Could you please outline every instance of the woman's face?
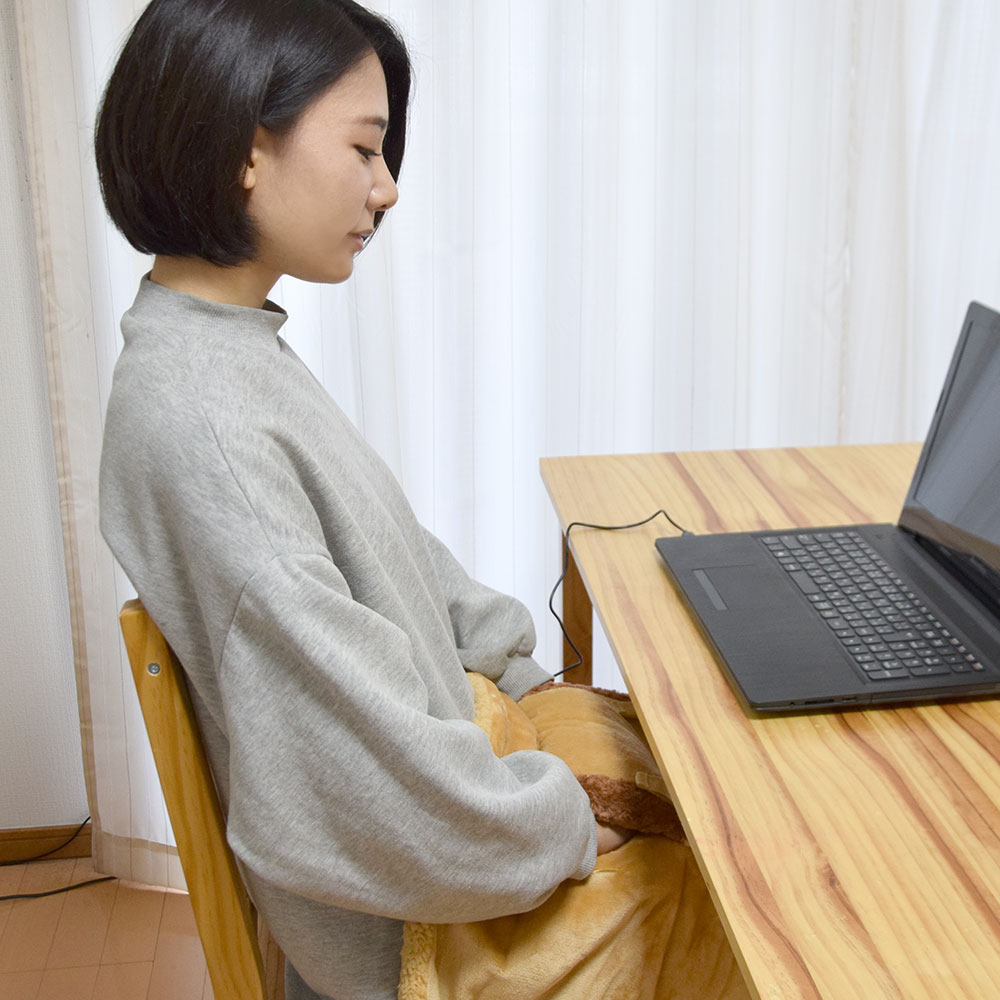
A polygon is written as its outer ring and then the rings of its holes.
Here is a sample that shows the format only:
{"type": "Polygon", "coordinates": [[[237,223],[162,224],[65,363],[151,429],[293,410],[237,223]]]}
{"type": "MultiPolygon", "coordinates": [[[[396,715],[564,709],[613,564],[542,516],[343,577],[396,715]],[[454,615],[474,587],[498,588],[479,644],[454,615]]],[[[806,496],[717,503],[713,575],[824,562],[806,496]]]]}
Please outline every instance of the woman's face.
{"type": "Polygon", "coordinates": [[[341,282],[352,274],[354,256],[361,250],[364,237],[372,232],[375,212],[386,210],[396,202],[399,193],[380,152],[389,114],[384,74],[377,56],[372,52],[308,106],[290,133],[278,138],[263,128],[257,128],[250,163],[242,181],[249,192],[248,210],[259,230],[259,246],[254,265],[259,269],[316,282],[341,282]]]}

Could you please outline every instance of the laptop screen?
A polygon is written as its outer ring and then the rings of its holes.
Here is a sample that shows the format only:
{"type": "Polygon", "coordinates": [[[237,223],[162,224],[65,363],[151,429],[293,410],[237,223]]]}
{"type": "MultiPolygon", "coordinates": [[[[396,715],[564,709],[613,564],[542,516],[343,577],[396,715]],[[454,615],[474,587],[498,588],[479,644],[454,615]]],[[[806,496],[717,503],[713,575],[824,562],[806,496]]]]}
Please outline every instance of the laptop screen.
{"type": "Polygon", "coordinates": [[[1000,315],[973,302],[970,308],[900,520],[899,525],[948,549],[943,555],[985,587],[991,604],[1000,599],[1000,315]]]}

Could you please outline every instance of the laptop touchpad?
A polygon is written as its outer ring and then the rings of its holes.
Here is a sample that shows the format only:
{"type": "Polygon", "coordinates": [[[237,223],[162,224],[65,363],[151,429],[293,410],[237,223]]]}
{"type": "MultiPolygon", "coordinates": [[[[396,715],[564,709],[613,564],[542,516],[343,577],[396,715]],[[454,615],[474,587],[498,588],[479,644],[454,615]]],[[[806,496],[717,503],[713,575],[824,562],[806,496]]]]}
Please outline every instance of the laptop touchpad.
{"type": "Polygon", "coordinates": [[[780,570],[758,563],[754,565],[718,566],[692,570],[693,576],[716,610],[721,611],[774,607],[776,603],[787,603],[787,583],[780,570]]]}

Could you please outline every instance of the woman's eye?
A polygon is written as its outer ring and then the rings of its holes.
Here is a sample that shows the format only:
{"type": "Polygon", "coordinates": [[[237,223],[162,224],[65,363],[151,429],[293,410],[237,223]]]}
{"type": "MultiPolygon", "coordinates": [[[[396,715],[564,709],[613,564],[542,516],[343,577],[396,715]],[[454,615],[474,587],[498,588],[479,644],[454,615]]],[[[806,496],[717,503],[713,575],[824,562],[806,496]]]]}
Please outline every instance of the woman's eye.
{"type": "Polygon", "coordinates": [[[378,152],[361,146],[357,146],[355,147],[361,156],[367,161],[368,161],[379,155],[378,152]]]}

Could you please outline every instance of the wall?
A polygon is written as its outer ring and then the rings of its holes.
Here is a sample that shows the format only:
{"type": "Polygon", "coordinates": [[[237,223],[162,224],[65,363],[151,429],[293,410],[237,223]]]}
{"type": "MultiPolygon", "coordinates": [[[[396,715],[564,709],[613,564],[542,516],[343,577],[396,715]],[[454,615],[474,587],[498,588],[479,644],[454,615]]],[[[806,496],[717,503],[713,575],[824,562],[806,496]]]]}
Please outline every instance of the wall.
{"type": "Polygon", "coordinates": [[[0,236],[0,296],[6,316],[0,341],[0,531],[0,711],[0,829],[62,825],[80,822],[87,813],[82,763],[54,457],[49,416],[38,285],[33,252],[32,215],[25,163],[16,30],[12,0],[1,0],[0,13],[0,215],[4,222],[0,236]]]}

